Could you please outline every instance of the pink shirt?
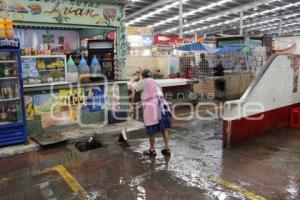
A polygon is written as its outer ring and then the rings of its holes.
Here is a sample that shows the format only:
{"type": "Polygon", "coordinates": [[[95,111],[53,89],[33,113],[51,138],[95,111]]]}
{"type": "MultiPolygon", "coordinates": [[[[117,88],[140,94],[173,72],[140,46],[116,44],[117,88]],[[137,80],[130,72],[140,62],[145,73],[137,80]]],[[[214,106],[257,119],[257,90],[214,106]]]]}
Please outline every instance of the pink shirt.
{"type": "Polygon", "coordinates": [[[134,84],[134,87],[137,92],[142,92],[141,99],[142,99],[143,109],[144,125],[147,126],[155,125],[159,123],[158,110],[158,102],[157,97],[159,96],[163,96],[161,90],[155,80],[151,78],[146,78],[134,84]]]}

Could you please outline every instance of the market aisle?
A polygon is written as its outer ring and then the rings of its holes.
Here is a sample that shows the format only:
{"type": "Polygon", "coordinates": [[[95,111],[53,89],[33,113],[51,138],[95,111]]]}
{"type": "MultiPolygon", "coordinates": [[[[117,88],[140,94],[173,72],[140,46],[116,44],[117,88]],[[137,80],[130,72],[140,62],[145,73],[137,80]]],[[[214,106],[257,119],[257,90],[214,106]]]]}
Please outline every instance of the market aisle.
{"type": "MultiPolygon", "coordinates": [[[[271,135],[262,138],[238,148],[227,151],[222,149],[221,120],[209,121],[200,121],[195,119],[187,122],[175,122],[174,126],[171,131],[171,137],[173,154],[170,159],[166,159],[159,153],[155,160],[144,157],[141,153],[147,146],[147,140],[141,131],[130,134],[133,147],[129,149],[123,149],[115,143],[110,143],[107,147],[82,153],[76,150],[73,145],[64,146],[38,152],[34,152],[9,158],[1,159],[0,164],[0,200],[21,199],[83,199],[86,195],[91,199],[223,199],[269,199],[276,200],[300,198],[299,143],[300,135],[298,130],[291,129],[281,130],[275,136],[271,135]],[[49,171],[44,169],[55,168],[59,170],[49,171]]],[[[162,140],[158,139],[157,150],[162,149],[162,140]]]]}

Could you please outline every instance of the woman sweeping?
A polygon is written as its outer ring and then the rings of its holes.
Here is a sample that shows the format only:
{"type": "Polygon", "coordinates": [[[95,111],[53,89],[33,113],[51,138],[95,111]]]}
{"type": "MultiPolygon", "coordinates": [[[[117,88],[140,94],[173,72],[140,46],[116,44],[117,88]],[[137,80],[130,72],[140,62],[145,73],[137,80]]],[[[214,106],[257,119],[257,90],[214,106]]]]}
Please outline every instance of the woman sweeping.
{"type": "Polygon", "coordinates": [[[169,143],[168,128],[172,127],[171,126],[171,114],[170,109],[166,101],[160,88],[154,79],[150,78],[151,73],[148,69],[144,69],[138,76],[138,81],[134,83],[133,87],[136,92],[142,92],[141,97],[143,109],[143,115],[144,123],[146,130],[146,132],[149,137],[150,148],[148,150],[144,151],[144,155],[152,156],[156,156],[155,145],[155,134],[160,132],[163,136],[165,148],[161,150],[161,153],[166,156],[170,156],[171,154],[169,143]]]}

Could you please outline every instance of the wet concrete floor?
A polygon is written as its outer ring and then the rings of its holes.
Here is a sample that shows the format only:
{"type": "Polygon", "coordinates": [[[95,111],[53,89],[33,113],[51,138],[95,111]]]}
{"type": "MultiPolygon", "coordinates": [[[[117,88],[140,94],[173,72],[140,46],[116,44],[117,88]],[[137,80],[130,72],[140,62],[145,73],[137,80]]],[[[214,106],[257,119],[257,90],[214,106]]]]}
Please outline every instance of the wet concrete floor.
{"type": "Polygon", "coordinates": [[[63,146],[2,159],[0,161],[0,200],[46,199],[50,200],[96,199],[129,200],[133,199],[142,200],[195,199],[199,200],[204,199],[233,200],[242,199],[300,200],[300,131],[295,129],[284,129],[255,140],[237,148],[225,151],[222,147],[222,120],[204,121],[193,119],[188,121],[176,122],[171,130],[171,139],[172,155],[169,159],[162,156],[159,150],[163,148],[163,139],[157,138],[157,156],[154,160],[144,156],[140,153],[148,147],[148,142],[143,131],[137,131],[129,135],[132,147],[128,149],[119,146],[112,137],[106,136],[105,140],[109,143],[106,147],[81,153],[72,145],[63,146]]]}

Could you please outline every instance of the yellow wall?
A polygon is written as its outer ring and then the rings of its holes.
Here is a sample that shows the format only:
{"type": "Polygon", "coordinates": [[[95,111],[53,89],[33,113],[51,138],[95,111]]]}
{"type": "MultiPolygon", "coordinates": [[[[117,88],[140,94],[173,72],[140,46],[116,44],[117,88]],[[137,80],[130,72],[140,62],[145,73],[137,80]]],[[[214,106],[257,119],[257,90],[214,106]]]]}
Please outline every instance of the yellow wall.
{"type": "Polygon", "coordinates": [[[130,78],[134,72],[135,73],[139,68],[143,69],[147,68],[148,69],[152,72],[155,72],[156,70],[160,70],[160,73],[164,75],[164,77],[168,77],[169,73],[168,61],[168,57],[145,57],[131,56],[127,56],[126,59],[126,64],[125,73],[126,77],[130,78]]]}

